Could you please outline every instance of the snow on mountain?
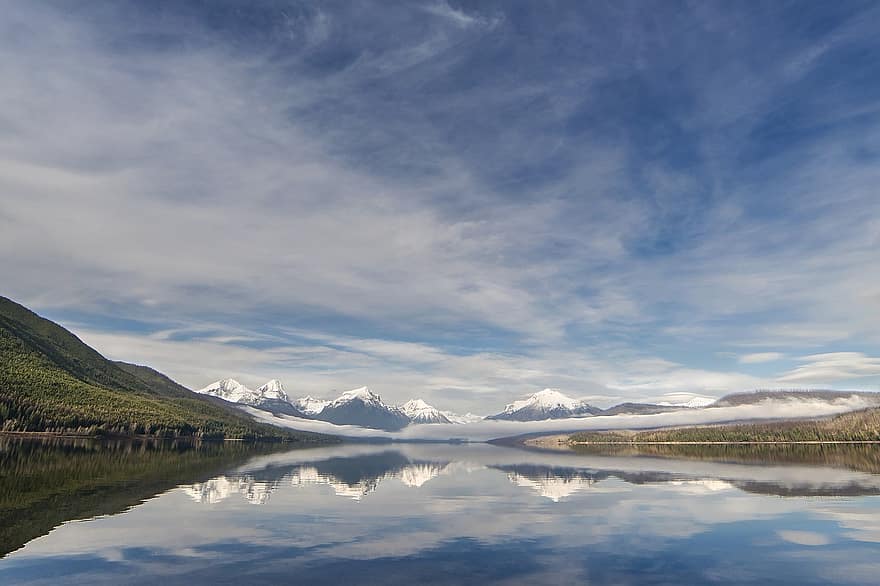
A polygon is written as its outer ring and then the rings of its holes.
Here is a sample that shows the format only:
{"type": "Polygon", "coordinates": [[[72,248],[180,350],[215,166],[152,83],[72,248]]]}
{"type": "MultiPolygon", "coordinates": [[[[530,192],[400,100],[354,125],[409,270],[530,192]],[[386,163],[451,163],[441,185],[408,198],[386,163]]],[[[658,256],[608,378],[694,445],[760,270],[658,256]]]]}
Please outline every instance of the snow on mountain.
{"type": "Polygon", "coordinates": [[[334,400],[318,399],[308,396],[296,400],[292,403],[300,412],[312,418],[339,424],[357,425],[379,429],[399,429],[410,423],[417,424],[458,424],[483,420],[482,416],[472,414],[460,415],[447,411],[442,411],[420,399],[413,399],[398,407],[385,404],[377,394],[365,386],[345,392],[334,400]]]}
{"type": "Polygon", "coordinates": [[[447,416],[437,409],[420,399],[413,399],[403,404],[400,408],[403,413],[414,423],[421,424],[444,423],[453,423],[447,416]]]}
{"type": "Polygon", "coordinates": [[[522,400],[516,401],[506,406],[503,412],[498,414],[487,417],[487,419],[521,421],[532,421],[594,415],[602,411],[601,410],[581,400],[571,398],[554,389],[545,389],[522,400]]]}
{"type": "Polygon", "coordinates": [[[382,402],[380,396],[376,394],[367,386],[364,386],[345,392],[336,399],[330,402],[327,406],[334,407],[347,404],[353,401],[357,401],[368,405],[385,406],[382,402]]]}
{"type": "Polygon", "coordinates": [[[262,399],[271,399],[284,401],[289,403],[290,399],[284,390],[282,383],[276,379],[272,379],[257,389],[260,394],[262,399]]]}
{"type": "Polygon", "coordinates": [[[254,406],[260,402],[261,396],[260,392],[256,391],[247,387],[234,379],[229,378],[217,381],[195,392],[220,398],[227,401],[235,403],[241,403],[254,406]]]}
{"type": "Polygon", "coordinates": [[[310,396],[306,396],[298,399],[294,402],[294,406],[306,415],[317,415],[331,402],[327,400],[317,399],[310,396]]]}
{"type": "Polygon", "coordinates": [[[233,403],[237,403],[251,406],[275,413],[282,413],[295,416],[303,416],[302,412],[292,405],[280,381],[273,379],[255,390],[249,388],[234,379],[222,379],[196,392],[213,396],[233,403]]]}

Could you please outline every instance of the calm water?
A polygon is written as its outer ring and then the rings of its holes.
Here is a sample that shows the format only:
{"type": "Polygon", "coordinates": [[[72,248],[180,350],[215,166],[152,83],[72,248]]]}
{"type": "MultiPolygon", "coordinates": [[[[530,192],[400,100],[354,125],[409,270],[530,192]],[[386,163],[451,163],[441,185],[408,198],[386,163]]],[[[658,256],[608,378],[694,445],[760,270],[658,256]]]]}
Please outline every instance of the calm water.
{"type": "Polygon", "coordinates": [[[181,446],[63,443],[0,442],[0,553],[0,584],[257,584],[261,583],[400,584],[565,584],[830,583],[877,584],[880,566],[880,447],[651,450],[638,453],[620,451],[549,453],[482,445],[355,445],[286,452],[243,446],[181,446]]]}

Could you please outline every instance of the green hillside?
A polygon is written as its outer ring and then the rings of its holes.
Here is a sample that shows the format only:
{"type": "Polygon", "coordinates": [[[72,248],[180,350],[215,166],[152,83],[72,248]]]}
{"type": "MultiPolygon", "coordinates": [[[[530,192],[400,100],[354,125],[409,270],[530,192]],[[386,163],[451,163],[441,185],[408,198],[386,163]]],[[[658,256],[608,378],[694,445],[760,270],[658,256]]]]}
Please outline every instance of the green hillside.
{"type": "Polygon", "coordinates": [[[872,408],[841,414],[828,419],[810,420],[797,420],[766,423],[688,427],[630,432],[584,432],[573,434],[570,438],[571,442],[590,443],[689,442],[780,442],[807,441],[880,441],[880,408],[872,408]]]}
{"type": "Polygon", "coordinates": [[[0,430],[8,432],[47,432],[90,435],[144,435],[164,437],[192,437],[206,439],[280,439],[303,442],[325,442],[333,439],[316,434],[293,432],[254,422],[230,405],[192,392],[152,369],[108,360],[62,327],[5,298],[0,297],[0,430]]]}

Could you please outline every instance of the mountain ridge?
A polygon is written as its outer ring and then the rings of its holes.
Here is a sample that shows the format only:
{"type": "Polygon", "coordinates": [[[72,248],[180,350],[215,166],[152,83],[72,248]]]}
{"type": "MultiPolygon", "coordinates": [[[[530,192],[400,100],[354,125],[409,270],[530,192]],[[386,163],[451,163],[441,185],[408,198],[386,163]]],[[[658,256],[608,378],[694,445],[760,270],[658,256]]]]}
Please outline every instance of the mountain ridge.
{"type": "Polygon", "coordinates": [[[296,432],[256,422],[235,408],[196,394],[149,367],[108,360],[69,331],[6,297],[0,297],[0,431],[54,433],[58,434],[181,437],[208,439],[255,439],[321,442],[334,439],[320,434],[296,432]]]}

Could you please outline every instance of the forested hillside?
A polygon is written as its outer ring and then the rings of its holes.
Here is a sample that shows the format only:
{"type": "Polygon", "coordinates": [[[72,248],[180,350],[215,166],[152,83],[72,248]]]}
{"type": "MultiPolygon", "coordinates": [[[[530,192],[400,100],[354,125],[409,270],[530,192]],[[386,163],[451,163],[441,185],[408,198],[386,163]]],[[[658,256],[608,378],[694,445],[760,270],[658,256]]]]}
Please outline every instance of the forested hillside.
{"type": "Polygon", "coordinates": [[[70,332],[6,298],[0,297],[0,431],[72,433],[87,435],[145,435],[165,437],[192,437],[206,439],[280,439],[305,442],[324,442],[332,439],[321,435],[295,432],[254,422],[233,407],[196,394],[150,368],[109,361],[70,332]]]}

